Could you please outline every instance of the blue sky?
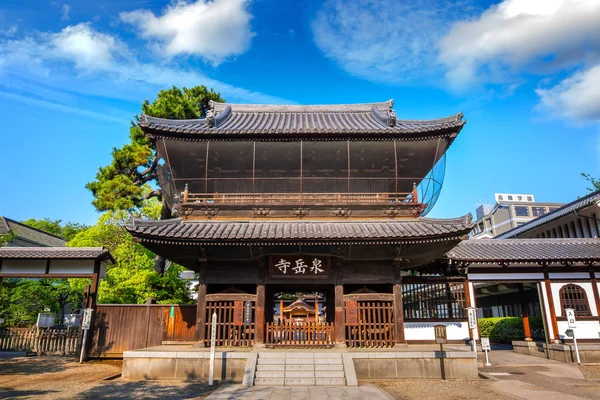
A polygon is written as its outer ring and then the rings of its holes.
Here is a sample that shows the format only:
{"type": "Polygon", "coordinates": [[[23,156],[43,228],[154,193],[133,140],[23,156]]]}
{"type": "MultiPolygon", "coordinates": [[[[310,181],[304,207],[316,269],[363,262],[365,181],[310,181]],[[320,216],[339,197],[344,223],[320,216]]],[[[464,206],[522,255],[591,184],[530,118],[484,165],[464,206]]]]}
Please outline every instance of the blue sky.
{"type": "Polygon", "coordinates": [[[494,192],[533,193],[539,201],[567,202],[586,193],[586,182],[578,175],[584,171],[600,177],[600,2],[589,0],[424,1],[364,0],[345,1],[229,0],[174,2],[152,1],[3,1],[0,10],[0,146],[2,172],[0,176],[0,215],[19,220],[44,217],[91,224],[98,218],[84,184],[94,179],[97,168],[110,162],[110,150],[126,142],[129,122],[144,99],[152,99],[160,89],[176,85],[204,84],[217,89],[229,102],[313,104],[367,102],[394,99],[397,117],[412,119],[444,117],[462,110],[468,122],[448,153],[445,186],[431,217],[455,217],[473,211],[478,204],[492,201],[494,192]]]}

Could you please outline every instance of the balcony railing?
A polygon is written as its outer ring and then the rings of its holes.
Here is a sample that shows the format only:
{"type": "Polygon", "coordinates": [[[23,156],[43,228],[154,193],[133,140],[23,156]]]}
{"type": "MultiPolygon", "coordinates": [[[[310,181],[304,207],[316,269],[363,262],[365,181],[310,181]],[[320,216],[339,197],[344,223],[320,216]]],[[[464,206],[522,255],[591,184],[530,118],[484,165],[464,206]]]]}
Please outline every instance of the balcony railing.
{"type": "Polygon", "coordinates": [[[183,205],[192,206],[233,205],[296,205],[300,204],[323,205],[330,205],[330,206],[351,204],[356,205],[399,205],[405,203],[414,204],[419,202],[415,192],[405,193],[262,193],[258,194],[246,193],[189,193],[184,190],[183,197],[183,205]]]}

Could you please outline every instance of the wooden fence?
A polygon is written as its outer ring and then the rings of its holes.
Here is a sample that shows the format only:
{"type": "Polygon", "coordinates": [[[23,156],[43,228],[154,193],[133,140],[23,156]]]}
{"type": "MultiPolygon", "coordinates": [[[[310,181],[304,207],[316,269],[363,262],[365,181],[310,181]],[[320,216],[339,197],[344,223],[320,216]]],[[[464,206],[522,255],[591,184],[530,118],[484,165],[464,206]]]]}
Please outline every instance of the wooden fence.
{"type": "Polygon", "coordinates": [[[193,341],[195,337],[196,305],[159,305],[155,304],[145,305],[126,305],[112,304],[110,305],[98,305],[95,317],[88,354],[91,357],[107,358],[116,357],[122,357],[123,352],[125,351],[161,345],[163,341],[193,341]]]}
{"type": "Polygon", "coordinates": [[[213,313],[217,313],[216,336],[216,346],[251,346],[254,344],[255,332],[254,313],[255,303],[251,302],[250,322],[247,326],[241,317],[243,316],[238,314],[236,319],[236,302],[243,313],[245,301],[234,301],[222,300],[220,301],[207,301],[207,308],[205,342],[206,347],[210,345],[212,317],[213,313]]]}
{"type": "Polygon", "coordinates": [[[271,346],[313,346],[317,347],[324,346],[331,346],[335,345],[334,334],[334,323],[329,323],[303,322],[288,321],[283,323],[266,323],[266,345],[271,346]]]}
{"type": "Polygon", "coordinates": [[[60,353],[64,355],[75,355],[79,353],[80,339],[80,332],[78,328],[73,329],[27,328],[14,328],[10,329],[0,329],[0,351],[21,351],[43,353],[60,353]]]}
{"type": "Polygon", "coordinates": [[[393,302],[389,301],[359,301],[355,304],[357,317],[353,324],[346,320],[346,342],[348,347],[389,347],[393,346],[393,302]]]}

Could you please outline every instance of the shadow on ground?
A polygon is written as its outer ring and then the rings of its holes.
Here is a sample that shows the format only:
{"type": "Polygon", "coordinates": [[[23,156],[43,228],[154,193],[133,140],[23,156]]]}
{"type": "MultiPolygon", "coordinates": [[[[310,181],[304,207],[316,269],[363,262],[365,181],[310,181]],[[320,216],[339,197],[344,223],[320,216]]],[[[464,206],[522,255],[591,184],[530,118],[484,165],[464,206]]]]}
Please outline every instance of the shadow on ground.
{"type": "Polygon", "coordinates": [[[0,375],[28,375],[48,373],[61,372],[67,369],[66,364],[75,360],[73,358],[61,357],[35,357],[35,359],[28,357],[19,358],[0,359],[0,375]],[[36,360],[33,363],[32,360],[36,360]]]}
{"type": "Polygon", "coordinates": [[[22,390],[0,387],[0,399],[8,398],[12,399],[17,398],[23,398],[47,395],[58,392],[53,390],[22,390]]]}
{"type": "Polygon", "coordinates": [[[92,388],[73,397],[75,399],[87,400],[98,399],[164,399],[168,400],[173,399],[195,399],[207,396],[219,387],[198,383],[171,383],[135,382],[106,381],[92,388]]]}

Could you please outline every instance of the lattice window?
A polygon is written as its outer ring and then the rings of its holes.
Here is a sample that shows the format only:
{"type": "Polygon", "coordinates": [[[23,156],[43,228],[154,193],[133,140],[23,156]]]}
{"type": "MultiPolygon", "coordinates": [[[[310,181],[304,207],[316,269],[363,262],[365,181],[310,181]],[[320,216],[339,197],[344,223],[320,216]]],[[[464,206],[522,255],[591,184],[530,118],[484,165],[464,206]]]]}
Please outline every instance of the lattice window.
{"type": "Polygon", "coordinates": [[[466,319],[466,313],[465,309],[466,305],[464,285],[461,281],[460,283],[403,283],[402,287],[403,299],[404,317],[406,320],[415,319],[466,319]]]}
{"type": "Polygon", "coordinates": [[[585,290],[581,287],[577,285],[573,284],[569,284],[562,287],[559,293],[560,297],[561,309],[564,310],[567,308],[571,308],[574,309],[577,317],[583,317],[592,315],[590,310],[588,301],[587,296],[585,290]]]}

